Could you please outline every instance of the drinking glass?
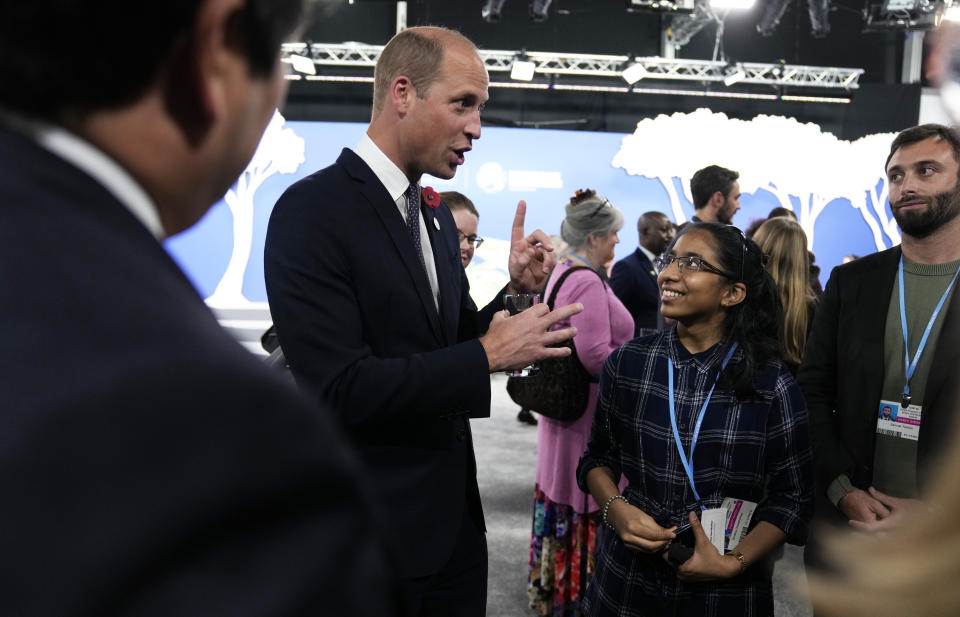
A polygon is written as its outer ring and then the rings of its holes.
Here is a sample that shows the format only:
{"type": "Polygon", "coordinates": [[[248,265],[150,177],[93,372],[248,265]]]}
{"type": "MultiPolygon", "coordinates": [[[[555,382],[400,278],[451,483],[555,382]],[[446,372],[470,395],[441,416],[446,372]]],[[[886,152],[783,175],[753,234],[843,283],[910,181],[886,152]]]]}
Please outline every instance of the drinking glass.
{"type": "MultiPolygon", "coordinates": [[[[510,315],[515,315],[534,306],[540,302],[540,294],[518,293],[520,294],[504,294],[504,306],[510,315]]],[[[539,365],[535,362],[520,369],[510,369],[505,371],[505,374],[512,377],[525,377],[535,374],[539,369],[539,365]]]]}

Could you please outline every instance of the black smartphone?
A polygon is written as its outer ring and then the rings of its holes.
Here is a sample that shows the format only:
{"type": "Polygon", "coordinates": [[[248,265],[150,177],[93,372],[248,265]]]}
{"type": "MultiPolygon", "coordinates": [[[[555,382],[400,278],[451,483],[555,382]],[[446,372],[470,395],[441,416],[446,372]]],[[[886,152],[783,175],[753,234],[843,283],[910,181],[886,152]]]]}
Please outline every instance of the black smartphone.
{"type": "Polygon", "coordinates": [[[668,549],[667,556],[668,561],[674,565],[679,566],[689,559],[693,555],[695,548],[695,538],[691,527],[688,527],[677,534],[671,543],[668,549]]]}

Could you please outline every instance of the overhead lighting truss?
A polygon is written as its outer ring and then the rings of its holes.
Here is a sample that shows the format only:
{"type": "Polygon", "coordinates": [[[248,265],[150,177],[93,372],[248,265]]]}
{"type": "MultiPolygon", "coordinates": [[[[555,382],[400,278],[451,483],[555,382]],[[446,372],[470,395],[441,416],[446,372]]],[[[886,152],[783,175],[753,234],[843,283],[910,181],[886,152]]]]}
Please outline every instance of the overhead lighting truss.
{"type": "MultiPolygon", "coordinates": [[[[634,64],[640,64],[644,70],[643,80],[656,80],[690,82],[723,83],[727,75],[728,62],[718,61],[682,59],[669,59],[657,57],[634,58],[627,56],[526,52],[527,59],[535,64],[535,75],[544,76],[564,75],[588,78],[611,78],[623,85],[623,70],[634,64]]],[[[738,64],[746,74],[738,83],[780,87],[855,90],[865,70],[857,68],[824,67],[769,63],[754,63],[744,62],[738,64]]],[[[291,63],[291,56],[303,56],[311,58],[317,66],[373,69],[383,46],[358,44],[286,43],[283,47],[283,61],[291,63]]],[[[517,56],[518,51],[492,50],[479,50],[479,54],[490,73],[509,73],[517,56]]]]}

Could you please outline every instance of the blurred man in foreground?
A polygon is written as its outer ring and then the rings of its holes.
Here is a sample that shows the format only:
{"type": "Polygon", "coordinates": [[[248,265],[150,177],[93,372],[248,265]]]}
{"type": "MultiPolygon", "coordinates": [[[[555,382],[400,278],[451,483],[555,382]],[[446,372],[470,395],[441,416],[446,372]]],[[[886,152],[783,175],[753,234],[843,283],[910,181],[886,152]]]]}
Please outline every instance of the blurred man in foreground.
{"type": "Polygon", "coordinates": [[[391,580],[364,484],[334,422],[308,407],[225,333],[159,242],[195,223],[243,171],[284,91],[278,49],[301,20],[301,0],[208,0],[155,3],[60,1],[5,4],[0,32],[0,276],[5,291],[0,316],[6,326],[0,372],[0,491],[1,615],[59,616],[86,615],[394,615],[391,580]]]}

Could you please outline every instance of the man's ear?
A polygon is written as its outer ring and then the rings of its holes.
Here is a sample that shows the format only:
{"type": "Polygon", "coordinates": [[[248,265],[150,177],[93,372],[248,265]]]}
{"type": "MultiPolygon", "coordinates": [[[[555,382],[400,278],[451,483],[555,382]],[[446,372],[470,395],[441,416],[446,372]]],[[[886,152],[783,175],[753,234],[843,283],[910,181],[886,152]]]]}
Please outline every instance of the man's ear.
{"type": "Polygon", "coordinates": [[[746,298],[746,289],[744,284],[739,281],[728,286],[721,299],[721,305],[725,308],[730,308],[743,302],[746,298]]]}
{"type": "Polygon", "coordinates": [[[725,197],[721,191],[716,191],[711,197],[708,203],[713,210],[718,210],[725,202],[725,197]]]}
{"type": "Polygon", "coordinates": [[[243,65],[243,70],[249,71],[243,49],[243,0],[203,0],[192,25],[175,46],[169,67],[163,77],[164,99],[168,111],[181,128],[191,145],[199,142],[216,119],[224,114],[230,102],[230,79],[237,77],[238,65],[243,65]]]}
{"type": "Polygon", "coordinates": [[[411,81],[407,76],[402,75],[395,78],[391,84],[389,92],[389,102],[399,117],[403,117],[409,110],[413,101],[411,100],[416,97],[416,91],[411,81]]]}

